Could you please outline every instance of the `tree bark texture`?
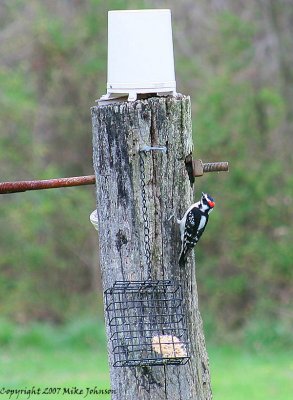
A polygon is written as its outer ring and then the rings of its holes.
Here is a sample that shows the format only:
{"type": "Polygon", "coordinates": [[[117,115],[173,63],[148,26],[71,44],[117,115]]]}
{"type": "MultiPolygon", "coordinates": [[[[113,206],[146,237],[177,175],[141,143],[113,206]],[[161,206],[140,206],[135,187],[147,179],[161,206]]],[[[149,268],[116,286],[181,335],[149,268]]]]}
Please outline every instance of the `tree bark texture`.
{"type": "Polygon", "coordinates": [[[147,279],[147,268],[145,256],[140,173],[139,166],[139,148],[144,145],[155,146],[167,146],[167,152],[154,151],[143,153],[145,167],[147,203],[150,234],[152,269],[152,279],[171,279],[179,282],[183,289],[185,309],[189,334],[191,359],[187,364],[178,366],[157,366],[147,370],[140,367],[113,367],[108,321],[105,319],[108,343],[112,396],[113,400],[158,400],[162,399],[175,400],[206,400],[212,398],[210,384],[209,368],[201,317],[199,312],[194,259],[192,255],[185,267],[180,269],[178,265],[178,257],[180,250],[180,238],[178,226],[174,219],[168,220],[174,212],[180,219],[193,201],[193,192],[185,165],[185,158],[192,153],[193,146],[192,141],[191,109],[189,97],[178,95],[175,97],[157,97],[131,102],[117,102],[92,108],[93,142],[93,155],[96,180],[100,260],[103,289],[108,289],[118,280],[135,281],[147,279]]]}

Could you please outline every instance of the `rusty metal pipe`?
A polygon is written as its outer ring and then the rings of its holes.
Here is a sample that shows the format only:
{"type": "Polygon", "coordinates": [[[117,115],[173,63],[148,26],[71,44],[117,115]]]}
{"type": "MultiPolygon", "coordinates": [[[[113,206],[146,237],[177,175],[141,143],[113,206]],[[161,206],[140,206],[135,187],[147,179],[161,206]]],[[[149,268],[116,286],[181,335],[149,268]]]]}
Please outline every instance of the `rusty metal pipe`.
{"type": "Polygon", "coordinates": [[[95,184],[96,180],[95,179],[95,175],[90,175],[88,176],[71,177],[65,178],[61,178],[45,180],[32,180],[26,181],[4,182],[0,183],[0,194],[5,194],[12,193],[23,192],[31,190],[37,190],[57,188],[78,186],[95,184]]]}
{"type": "MultiPolygon", "coordinates": [[[[86,185],[91,185],[96,183],[95,175],[89,175],[87,176],[83,176],[42,180],[14,181],[16,182],[4,182],[0,183],[0,194],[5,194],[23,192],[33,190],[39,190],[56,188],[69,187],[79,186],[86,185]]],[[[207,172],[225,171],[229,171],[229,166],[228,162],[220,162],[204,163],[200,160],[193,160],[191,158],[186,160],[186,164],[190,163],[192,167],[192,172],[191,174],[193,178],[200,176],[207,172]]]]}

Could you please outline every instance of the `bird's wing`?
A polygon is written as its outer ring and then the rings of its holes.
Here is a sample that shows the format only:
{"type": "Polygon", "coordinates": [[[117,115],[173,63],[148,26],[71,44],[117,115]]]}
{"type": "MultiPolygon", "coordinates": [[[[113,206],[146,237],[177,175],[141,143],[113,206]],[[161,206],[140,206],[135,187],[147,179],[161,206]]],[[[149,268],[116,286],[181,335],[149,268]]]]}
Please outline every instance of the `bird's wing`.
{"type": "Polygon", "coordinates": [[[208,221],[209,215],[208,217],[208,213],[202,213],[201,217],[200,218],[200,223],[198,227],[198,231],[196,237],[196,243],[198,242],[204,231],[208,221]]]}

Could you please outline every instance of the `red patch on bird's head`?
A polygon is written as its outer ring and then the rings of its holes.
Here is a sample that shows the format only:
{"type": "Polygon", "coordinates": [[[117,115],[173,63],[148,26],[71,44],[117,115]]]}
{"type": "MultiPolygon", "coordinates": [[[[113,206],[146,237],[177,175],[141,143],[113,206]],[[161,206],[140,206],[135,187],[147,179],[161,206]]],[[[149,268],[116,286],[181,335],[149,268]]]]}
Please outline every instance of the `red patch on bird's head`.
{"type": "Polygon", "coordinates": [[[215,202],[210,200],[209,199],[208,203],[211,208],[213,208],[215,206],[215,202]]]}

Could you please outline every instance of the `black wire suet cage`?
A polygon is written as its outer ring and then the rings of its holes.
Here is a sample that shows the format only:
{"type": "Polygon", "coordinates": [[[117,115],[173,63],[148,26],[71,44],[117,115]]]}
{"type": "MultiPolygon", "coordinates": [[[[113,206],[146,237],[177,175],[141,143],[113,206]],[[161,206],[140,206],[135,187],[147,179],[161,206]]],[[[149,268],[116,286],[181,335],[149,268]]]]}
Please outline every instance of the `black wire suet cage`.
{"type": "Polygon", "coordinates": [[[170,280],[146,280],[144,281],[116,281],[112,288],[105,290],[105,298],[106,310],[111,336],[112,350],[114,361],[113,365],[117,367],[151,366],[170,365],[183,365],[189,360],[189,346],[187,338],[186,318],[183,309],[183,300],[181,287],[170,280]]]}

